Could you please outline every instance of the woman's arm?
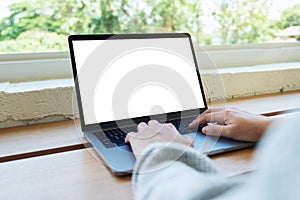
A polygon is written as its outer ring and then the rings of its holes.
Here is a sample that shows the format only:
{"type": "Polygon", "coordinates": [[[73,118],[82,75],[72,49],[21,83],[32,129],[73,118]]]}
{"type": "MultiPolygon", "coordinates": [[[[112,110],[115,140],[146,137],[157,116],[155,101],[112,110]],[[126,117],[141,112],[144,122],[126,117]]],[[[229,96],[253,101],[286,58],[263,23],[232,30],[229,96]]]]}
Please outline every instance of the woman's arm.
{"type": "Polygon", "coordinates": [[[132,181],[135,199],[141,199],[145,200],[150,199],[183,199],[187,200],[192,199],[211,199],[224,193],[235,186],[239,185],[240,182],[236,180],[229,180],[219,173],[218,172],[208,157],[185,145],[179,144],[168,145],[167,143],[158,143],[147,147],[137,160],[133,173],[132,181]]]}

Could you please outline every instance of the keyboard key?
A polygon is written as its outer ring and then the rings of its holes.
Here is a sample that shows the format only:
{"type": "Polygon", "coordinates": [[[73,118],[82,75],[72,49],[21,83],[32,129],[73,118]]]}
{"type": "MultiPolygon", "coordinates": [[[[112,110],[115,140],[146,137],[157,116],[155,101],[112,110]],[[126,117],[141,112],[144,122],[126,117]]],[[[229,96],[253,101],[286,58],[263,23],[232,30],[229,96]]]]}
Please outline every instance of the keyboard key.
{"type": "Polygon", "coordinates": [[[112,143],[103,133],[104,132],[94,132],[94,134],[102,143],[106,148],[110,148],[115,147],[115,144],[112,143]]]}

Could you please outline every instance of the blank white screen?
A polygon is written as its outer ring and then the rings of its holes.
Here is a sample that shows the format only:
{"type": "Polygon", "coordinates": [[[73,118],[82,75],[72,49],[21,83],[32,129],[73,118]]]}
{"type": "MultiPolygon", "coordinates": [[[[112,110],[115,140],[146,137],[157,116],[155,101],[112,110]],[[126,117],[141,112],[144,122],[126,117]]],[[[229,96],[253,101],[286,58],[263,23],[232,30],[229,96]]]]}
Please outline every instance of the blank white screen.
{"type": "Polygon", "coordinates": [[[91,124],[144,116],[187,110],[198,108],[204,108],[204,104],[196,71],[192,52],[188,38],[160,38],[152,39],[134,39],[102,40],[83,40],[73,41],[73,45],[78,78],[85,124],[91,124]]]}

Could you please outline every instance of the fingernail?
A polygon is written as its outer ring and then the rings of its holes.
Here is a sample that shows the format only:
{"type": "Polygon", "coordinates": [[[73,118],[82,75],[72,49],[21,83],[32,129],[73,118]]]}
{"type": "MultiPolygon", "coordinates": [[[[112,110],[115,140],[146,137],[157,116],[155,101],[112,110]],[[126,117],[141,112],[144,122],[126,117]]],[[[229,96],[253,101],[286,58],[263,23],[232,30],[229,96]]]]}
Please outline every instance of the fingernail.
{"type": "Polygon", "coordinates": [[[206,134],[207,132],[207,127],[203,127],[202,132],[202,133],[206,134]]]}
{"type": "Polygon", "coordinates": [[[139,126],[146,126],[146,123],[142,122],[137,125],[139,126]]]}

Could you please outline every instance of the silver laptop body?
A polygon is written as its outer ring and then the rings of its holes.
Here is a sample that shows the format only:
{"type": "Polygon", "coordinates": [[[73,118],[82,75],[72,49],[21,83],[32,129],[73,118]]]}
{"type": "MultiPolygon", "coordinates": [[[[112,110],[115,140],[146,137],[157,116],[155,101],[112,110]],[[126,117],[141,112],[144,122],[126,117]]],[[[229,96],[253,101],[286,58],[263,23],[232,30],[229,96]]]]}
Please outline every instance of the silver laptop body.
{"type": "Polygon", "coordinates": [[[130,145],[124,143],[124,138],[129,131],[136,131],[136,125],[141,122],[146,122],[154,118],[162,123],[167,122],[173,123],[182,134],[187,134],[194,137],[195,149],[210,155],[251,146],[253,143],[240,142],[224,138],[208,137],[199,132],[188,129],[188,124],[197,116],[206,110],[207,106],[194,51],[190,35],[185,33],[166,33],[164,34],[112,34],[90,35],[72,35],[68,38],[78,106],[82,131],[88,140],[112,172],[117,175],[124,175],[132,172],[135,161],[130,145]]]}

